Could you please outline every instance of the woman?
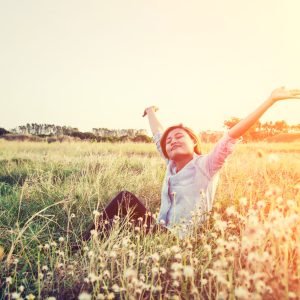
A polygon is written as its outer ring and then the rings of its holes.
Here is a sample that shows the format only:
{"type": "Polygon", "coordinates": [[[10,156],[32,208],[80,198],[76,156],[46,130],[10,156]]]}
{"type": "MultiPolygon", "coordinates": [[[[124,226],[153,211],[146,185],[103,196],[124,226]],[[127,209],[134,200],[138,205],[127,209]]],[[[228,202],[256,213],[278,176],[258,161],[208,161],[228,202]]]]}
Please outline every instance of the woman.
{"type": "MultiPolygon", "coordinates": [[[[300,99],[300,89],[289,90],[281,87],[274,90],[268,98],[255,110],[249,115],[234,126],[219,140],[210,153],[202,155],[200,151],[199,138],[192,130],[186,127],[181,124],[170,127],[164,130],[156,115],[157,108],[153,106],[146,108],[144,112],[144,116],[148,116],[150,127],[158,150],[165,160],[167,166],[161,194],[161,205],[159,213],[158,220],[155,220],[139,199],[129,192],[124,191],[117,195],[107,206],[104,210],[98,223],[102,232],[109,229],[113,219],[117,215],[123,217],[130,213],[129,219],[133,222],[144,225],[145,232],[154,232],[158,230],[165,231],[169,229],[180,237],[184,237],[189,231],[189,225],[193,215],[197,212],[202,216],[206,213],[211,210],[218,180],[218,172],[224,163],[225,160],[232,151],[234,145],[241,136],[276,102],[280,100],[291,99],[300,99]]],[[[93,225],[85,236],[85,240],[90,237],[90,230],[95,229],[95,225],[93,225]]],[[[199,222],[203,221],[204,217],[199,217],[199,222]]]]}

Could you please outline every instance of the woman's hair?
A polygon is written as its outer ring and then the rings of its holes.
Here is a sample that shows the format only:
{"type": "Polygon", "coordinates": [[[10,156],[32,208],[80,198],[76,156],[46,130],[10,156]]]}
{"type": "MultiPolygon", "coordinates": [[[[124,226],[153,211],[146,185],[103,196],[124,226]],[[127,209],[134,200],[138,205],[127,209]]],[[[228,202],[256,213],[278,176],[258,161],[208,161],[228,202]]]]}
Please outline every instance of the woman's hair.
{"type": "Polygon", "coordinates": [[[169,159],[168,155],[166,151],[166,140],[169,133],[171,131],[174,129],[178,128],[182,129],[188,133],[188,134],[195,143],[194,151],[195,153],[200,155],[201,154],[200,145],[200,137],[191,129],[187,127],[183,126],[183,124],[179,124],[167,128],[164,132],[160,140],[160,143],[162,151],[164,155],[167,159],[169,159]]]}

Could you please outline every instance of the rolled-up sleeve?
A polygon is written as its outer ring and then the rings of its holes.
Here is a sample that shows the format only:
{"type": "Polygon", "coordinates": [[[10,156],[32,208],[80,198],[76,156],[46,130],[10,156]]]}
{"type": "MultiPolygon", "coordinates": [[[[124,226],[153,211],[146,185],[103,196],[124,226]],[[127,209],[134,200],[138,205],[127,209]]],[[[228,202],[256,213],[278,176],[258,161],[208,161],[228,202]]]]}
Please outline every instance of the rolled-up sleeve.
{"type": "Polygon", "coordinates": [[[160,132],[158,132],[152,136],[154,137],[152,138],[154,142],[156,145],[156,147],[161,156],[166,162],[167,164],[168,160],[164,155],[161,148],[160,142],[161,136],[162,138],[162,133],[160,132]]]}
{"type": "Polygon", "coordinates": [[[205,165],[207,173],[211,177],[222,167],[226,159],[233,151],[234,147],[237,143],[241,141],[241,137],[240,139],[236,139],[229,136],[229,135],[227,131],[223,136],[209,153],[206,157],[206,161],[205,165]]]}

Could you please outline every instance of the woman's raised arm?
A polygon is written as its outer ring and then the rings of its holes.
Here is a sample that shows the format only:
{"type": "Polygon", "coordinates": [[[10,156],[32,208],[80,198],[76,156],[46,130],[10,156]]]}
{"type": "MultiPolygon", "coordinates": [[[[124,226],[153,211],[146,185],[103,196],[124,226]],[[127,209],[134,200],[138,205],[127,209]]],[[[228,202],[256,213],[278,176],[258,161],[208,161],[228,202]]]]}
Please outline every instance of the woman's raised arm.
{"type": "Polygon", "coordinates": [[[234,126],[228,131],[229,136],[233,138],[238,138],[244,134],[268,109],[276,102],[280,100],[295,99],[300,99],[300,89],[286,90],[284,86],[279,88],[275,89],[267,99],[267,100],[263,102],[260,106],[249,115],[234,126]]]}
{"type": "Polygon", "coordinates": [[[148,117],[149,123],[153,136],[154,136],[158,133],[163,133],[164,129],[160,122],[159,121],[155,112],[159,109],[155,106],[152,106],[145,109],[143,117],[147,115],[148,117]]]}

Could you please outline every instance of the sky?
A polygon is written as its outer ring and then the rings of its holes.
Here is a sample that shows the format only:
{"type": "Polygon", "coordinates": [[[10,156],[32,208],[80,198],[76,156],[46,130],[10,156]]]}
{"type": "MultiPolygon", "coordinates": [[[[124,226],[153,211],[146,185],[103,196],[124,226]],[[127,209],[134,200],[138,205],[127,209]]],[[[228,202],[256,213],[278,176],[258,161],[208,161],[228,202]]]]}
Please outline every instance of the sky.
{"type": "MultiPolygon", "coordinates": [[[[126,129],[131,128],[150,130],[147,118],[142,118],[143,111],[147,106],[155,105],[159,107],[158,118],[165,127],[181,123],[198,131],[223,129],[223,121],[233,116],[243,118],[268,98],[273,89],[282,86],[293,89],[300,88],[300,2],[296,0],[238,0],[216,1],[192,0],[188,1],[170,0],[99,0],[95,1],[61,0],[43,0],[11,1],[0,0],[0,126],[9,129],[28,123],[44,123],[76,127],[83,131],[90,131],[94,128],[126,129]]],[[[279,101],[264,114],[261,121],[285,120],[290,124],[300,123],[300,100],[279,101]]]]}

